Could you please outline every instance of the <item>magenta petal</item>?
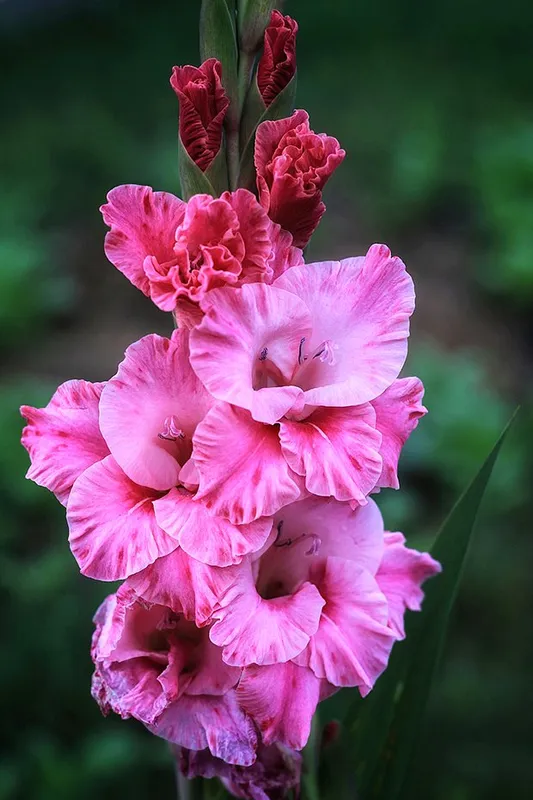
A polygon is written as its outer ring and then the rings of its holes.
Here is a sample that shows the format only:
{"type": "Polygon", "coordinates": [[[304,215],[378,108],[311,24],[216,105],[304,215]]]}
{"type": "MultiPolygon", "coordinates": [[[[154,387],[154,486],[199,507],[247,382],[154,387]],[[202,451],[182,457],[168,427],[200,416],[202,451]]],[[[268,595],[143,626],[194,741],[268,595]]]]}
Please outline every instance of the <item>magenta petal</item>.
{"type": "Polygon", "coordinates": [[[324,601],[316,587],[306,582],[293,594],[266,600],[260,597],[255,588],[251,570],[243,563],[239,578],[221,601],[214,615],[216,621],[210,630],[210,638],[217,645],[223,648],[222,657],[227,664],[238,666],[247,666],[251,664],[266,665],[288,661],[300,653],[307,645],[310,638],[317,630],[324,601]]]}
{"type": "Polygon", "coordinates": [[[253,725],[248,717],[240,708],[235,696],[235,692],[230,691],[224,697],[200,696],[184,696],[170,706],[149,729],[154,733],[175,744],[194,750],[200,750],[208,747],[213,756],[223,759],[226,763],[248,766],[254,762],[257,739],[253,725]]]}
{"type": "Polygon", "coordinates": [[[116,187],[107,194],[107,203],[100,208],[105,223],[111,228],[105,238],[105,253],[110,262],[146,295],[150,296],[150,283],[145,274],[143,263],[146,257],[154,256],[160,264],[174,259],[175,230],[184,217],[185,203],[174,195],[164,192],[154,192],[150,187],[131,184],[116,187]]]}
{"type": "Polygon", "coordinates": [[[399,488],[397,469],[401,450],[409,436],[418,424],[419,420],[427,411],[422,404],[424,389],[422,382],[417,378],[405,378],[394,381],[390,387],[372,402],[376,415],[376,426],[382,435],[382,442],[380,451],[383,461],[383,469],[377,485],[381,487],[399,488]]]}
{"type": "Polygon", "coordinates": [[[199,489],[195,500],[202,500],[213,513],[226,517],[236,524],[245,524],[265,516],[270,516],[283,506],[297,499],[300,494],[297,477],[289,468],[282,454],[276,427],[255,422],[247,412],[221,402],[213,408],[198,427],[193,439],[194,449],[193,455],[200,478],[199,489]]]}
{"type": "Polygon", "coordinates": [[[131,480],[143,486],[162,491],[169,489],[179,482],[180,462],[185,462],[190,454],[192,434],[198,421],[202,418],[212,401],[190,367],[187,331],[175,331],[171,340],[157,335],[148,335],[129,347],[116,375],[107,383],[100,402],[100,427],[114,458],[131,480]],[[167,435],[166,427],[169,419],[177,430],[175,439],[161,437],[167,435]]]}
{"type": "Polygon", "coordinates": [[[283,421],[280,425],[280,440],[283,453],[291,469],[305,477],[306,488],[313,494],[326,497],[332,496],[341,501],[352,500],[365,505],[367,495],[375,486],[382,469],[382,463],[379,451],[381,436],[374,426],[375,414],[370,403],[350,408],[319,408],[301,422],[283,421]]]}
{"type": "Polygon", "coordinates": [[[131,576],[127,582],[135,591],[137,595],[147,602],[162,605],[170,608],[177,613],[183,613],[186,619],[194,621],[197,626],[203,626],[209,620],[216,605],[234,581],[237,575],[236,568],[211,567],[192,558],[178,546],[172,553],[160,558],[137,574],[131,576]]]}
{"type": "Polygon", "coordinates": [[[421,586],[425,580],[441,572],[441,565],[427,553],[423,553],[405,547],[405,537],[400,533],[385,533],[385,548],[382,562],[376,575],[376,581],[388,601],[389,613],[389,625],[399,639],[403,639],[405,635],[404,622],[404,614],[407,609],[414,611],[420,611],[424,595],[421,586]]]}
{"type": "Polygon", "coordinates": [[[398,375],[406,357],[409,331],[409,318],[414,309],[414,292],[413,283],[400,259],[392,256],[385,245],[373,245],[364,258],[351,258],[338,262],[324,262],[288,269],[275,283],[274,287],[292,292],[307,305],[313,321],[313,335],[306,343],[306,353],[316,353],[326,345],[329,356],[323,359],[316,357],[307,360],[295,375],[295,380],[305,391],[305,400],[309,405],[346,407],[357,405],[372,400],[382,393],[398,375]]]}
{"type": "Polygon", "coordinates": [[[251,666],[246,668],[237,689],[237,696],[242,707],[255,721],[261,732],[264,743],[268,745],[277,742],[296,750],[302,749],[309,738],[311,723],[319,698],[321,682],[308,668],[298,666],[292,662],[267,666],[251,666]]]}
{"type": "Polygon", "coordinates": [[[298,360],[301,341],[310,334],[311,321],[305,305],[293,294],[259,283],[245,285],[238,289],[213,291],[204,305],[205,315],[203,320],[191,333],[191,362],[194,370],[214,397],[249,410],[255,420],[272,424],[280,419],[303,395],[300,387],[287,385],[267,386],[269,374],[279,381],[289,383],[298,360]]]}
{"type": "Polygon", "coordinates": [[[132,483],[124,474],[112,456],[108,457],[88,468],[75,483],[70,495],[67,508],[70,546],[83,574],[99,580],[109,581],[123,579],[147,566],[160,556],[170,553],[176,546],[176,542],[157,526],[152,502],[156,496],[155,492],[132,483]]]}
{"type": "Polygon", "coordinates": [[[178,541],[185,552],[197,560],[211,565],[223,567],[240,562],[245,555],[260,550],[268,538],[272,527],[272,520],[268,518],[259,519],[246,525],[234,525],[226,519],[211,515],[202,501],[196,501],[191,494],[181,489],[174,489],[165,496],[155,501],[154,506],[157,522],[167,533],[178,541]]]}
{"type": "Polygon", "coordinates": [[[29,421],[22,433],[22,443],[30,455],[31,464],[26,477],[54,492],[60,501],[65,505],[74,482],[84,470],[110,453],[100,432],[98,418],[99,401],[104,384],[77,380],[71,380],[59,386],[47,406],[41,409],[25,406],[21,406],[21,414],[29,421]]]}
{"type": "Polygon", "coordinates": [[[387,627],[388,617],[387,601],[376,581],[369,572],[360,568],[356,563],[335,557],[328,557],[322,577],[317,580],[318,588],[326,600],[318,631],[312,639],[307,650],[297,659],[297,663],[310,667],[317,676],[336,686],[359,686],[365,691],[372,688],[376,680],[385,668],[394,640],[393,632],[387,627]]]}

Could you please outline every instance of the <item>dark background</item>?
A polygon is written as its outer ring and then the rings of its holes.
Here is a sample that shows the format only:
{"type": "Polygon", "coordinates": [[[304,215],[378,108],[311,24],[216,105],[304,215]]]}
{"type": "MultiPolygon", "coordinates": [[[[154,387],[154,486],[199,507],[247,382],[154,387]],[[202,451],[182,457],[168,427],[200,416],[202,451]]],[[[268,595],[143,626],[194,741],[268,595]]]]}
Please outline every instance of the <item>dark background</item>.
{"type": "MultiPolygon", "coordinates": [[[[517,402],[525,404],[495,472],[464,578],[418,761],[417,798],[424,800],[494,800],[533,796],[531,569],[533,552],[529,498],[533,473],[531,391],[533,280],[533,103],[531,91],[533,5],[522,2],[354,0],[289,0],[284,7],[300,22],[298,106],[308,108],[314,129],[337,136],[349,154],[326,191],[328,212],[313,242],[311,258],[361,255],[373,241],[383,241],[404,258],[417,283],[418,300],[407,372],[423,378],[430,412],[408,444],[401,464],[402,491],[378,496],[389,528],[403,530],[416,545],[429,546],[442,518],[491,447],[517,402]]],[[[100,381],[112,375],[126,345],[149,331],[169,332],[171,322],[105,261],[99,205],[113,185],[134,181],[178,193],[176,150],[177,104],[167,82],[173,64],[197,63],[197,0],[54,0],[5,0],[0,5],[0,573],[1,628],[0,800],[173,797],[173,777],[166,746],[135,723],[103,718],[89,696],[91,615],[109,588],[81,578],[67,547],[64,511],[47,492],[22,479],[29,460],[18,442],[22,424],[17,411],[20,402],[43,405],[59,382],[75,376],[100,381]]]]}

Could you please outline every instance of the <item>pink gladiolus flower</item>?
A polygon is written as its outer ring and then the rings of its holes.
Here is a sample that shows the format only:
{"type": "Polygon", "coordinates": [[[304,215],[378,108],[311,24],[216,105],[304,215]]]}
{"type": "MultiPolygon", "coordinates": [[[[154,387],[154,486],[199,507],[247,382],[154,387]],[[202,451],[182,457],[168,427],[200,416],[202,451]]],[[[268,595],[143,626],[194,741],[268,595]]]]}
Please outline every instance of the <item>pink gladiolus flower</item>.
{"type": "Polygon", "coordinates": [[[229,100],[222,84],[222,68],[218,59],[212,58],[205,61],[199,68],[192,66],[174,67],[170,81],[172,87],[179,99],[180,106],[179,115],[179,134],[184,147],[190,157],[204,173],[207,170],[220,150],[224,118],[229,104],[229,100]]]}
{"type": "Polygon", "coordinates": [[[313,714],[320,699],[340,687],[357,686],[363,695],[369,692],[386,666],[394,641],[404,637],[403,618],[406,609],[419,610],[423,596],[421,583],[441,570],[440,565],[428,555],[407,549],[402,535],[385,533],[380,512],[373,501],[354,511],[345,503],[315,498],[309,498],[283,508],[275,518],[277,534],[273,543],[254,563],[248,559],[235,569],[238,576],[213,611],[215,622],[210,631],[211,640],[221,648],[223,659],[227,665],[245,667],[237,692],[242,706],[256,722],[267,745],[276,742],[300,750],[307,740],[313,714]]]}
{"type": "Polygon", "coordinates": [[[148,187],[128,185],[115,188],[108,195],[108,202],[101,209],[105,222],[112,228],[106,237],[105,252],[110,261],[138,288],[151,298],[162,311],[176,311],[181,324],[190,327],[202,317],[198,302],[215,287],[236,286],[256,281],[269,283],[291,266],[303,263],[301,251],[292,246],[292,238],[277,225],[273,224],[251,192],[241,189],[215,199],[208,195],[195,195],[187,204],[168,193],[154,192],[148,187]]]}
{"type": "Polygon", "coordinates": [[[250,766],[255,759],[256,735],[251,721],[241,709],[236,698],[235,688],[240,676],[240,670],[224,664],[220,657],[220,651],[210,643],[207,628],[199,628],[180,614],[160,605],[151,605],[141,601],[130,587],[121,587],[117,593],[108,597],[97,612],[95,618],[96,630],[93,637],[92,656],[95,666],[92,693],[105,714],[111,710],[125,718],[133,717],[144,723],[149,730],[173,743],[194,750],[209,748],[212,755],[229,763],[250,766]]]}
{"type": "Polygon", "coordinates": [[[260,93],[267,108],[277,96],[287,85],[293,77],[296,71],[296,36],[298,29],[296,21],[289,16],[284,16],[277,10],[273,10],[270,22],[265,31],[264,38],[264,49],[257,70],[257,82],[260,93]]]}
{"type": "Polygon", "coordinates": [[[254,158],[257,175],[257,185],[260,203],[273,221],[292,234],[296,247],[305,247],[326,209],[322,199],[322,191],[328,179],[345,157],[345,152],[335,138],[322,134],[316,134],[310,129],[308,114],[302,110],[298,110],[289,118],[273,121],[264,121],[258,127],[256,133],[254,158]]]}
{"type": "Polygon", "coordinates": [[[363,258],[313,264],[289,269],[271,286],[253,284],[234,291],[213,291],[204,304],[205,318],[191,333],[191,365],[210,393],[221,402],[210,410],[194,432],[193,456],[199,475],[199,494],[213,511],[241,524],[271,513],[299,498],[302,479],[308,492],[364,504],[369,493],[375,489],[385,468],[382,484],[393,481],[400,442],[406,439],[420,411],[415,401],[422,389],[417,381],[414,404],[401,400],[404,382],[393,384],[406,358],[410,315],[414,307],[413,284],[400,259],[392,258],[386,246],[374,245],[363,258]],[[394,404],[403,410],[394,417],[394,404]],[[388,389],[388,395],[373,404],[388,389]]]}
{"type": "MultiPolygon", "coordinates": [[[[143,570],[159,558],[180,548],[203,565],[226,566],[239,562],[245,555],[262,547],[270,533],[272,522],[266,518],[238,528],[227,520],[210,515],[204,503],[195,501],[195,468],[190,460],[194,429],[214,402],[190,368],[187,331],[179,330],[169,339],[155,335],[147,336],[129,348],[116,376],[102,388],[85,382],[70,382],[59,389],[46,409],[21,408],[29,423],[22,435],[32,461],[28,476],[56,492],[66,504],[71,548],[83,574],[101,580],[118,580],[143,570]]],[[[181,572],[191,581],[191,566],[176,554],[181,572]]],[[[204,580],[209,572],[196,565],[192,571],[204,580]]]]}

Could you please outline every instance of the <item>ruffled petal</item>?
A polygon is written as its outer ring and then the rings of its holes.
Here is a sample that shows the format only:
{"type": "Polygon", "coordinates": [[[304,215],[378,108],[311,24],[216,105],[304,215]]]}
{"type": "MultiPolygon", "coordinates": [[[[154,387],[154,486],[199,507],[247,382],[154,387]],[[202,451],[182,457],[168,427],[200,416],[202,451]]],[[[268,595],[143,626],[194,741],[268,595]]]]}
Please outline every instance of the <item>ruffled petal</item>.
{"type": "Polygon", "coordinates": [[[195,499],[203,500],[212,513],[226,517],[235,524],[246,524],[262,517],[270,516],[287,504],[297,499],[300,494],[298,478],[289,468],[281,452],[277,429],[254,421],[247,412],[226,404],[221,403],[214,406],[197,428],[193,440],[193,455],[199,474],[199,489],[195,499]]]}
{"type": "Polygon", "coordinates": [[[167,554],[176,548],[176,541],[159,528],[156,521],[152,501],[158,496],[153,491],[137,485],[128,479],[112,456],[108,457],[88,468],[78,479],[72,488],[67,507],[67,518],[70,533],[69,538],[71,549],[84,575],[103,581],[119,580],[139,571],[159,557],[167,554]]]}
{"type": "Polygon", "coordinates": [[[376,575],[376,580],[388,603],[389,613],[389,625],[398,639],[405,638],[404,615],[406,610],[420,611],[424,593],[421,588],[422,583],[429,578],[441,572],[441,565],[427,553],[423,553],[405,547],[405,537],[400,533],[385,533],[385,548],[382,562],[376,575]]]}
{"type": "Polygon", "coordinates": [[[158,524],[171,536],[178,541],[185,552],[199,561],[216,566],[223,567],[238,563],[242,560],[243,556],[261,549],[269,536],[272,526],[272,519],[263,518],[244,525],[235,525],[223,518],[215,516],[209,512],[203,502],[195,500],[190,493],[180,489],[174,489],[165,496],[155,501],[154,507],[158,524]]]}
{"type": "Polygon", "coordinates": [[[71,380],[59,386],[47,406],[41,409],[25,406],[21,406],[21,414],[28,422],[22,433],[22,443],[30,455],[31,464],[26,477],[54,492],[60,501],[65,505],[73,484],[83,471],[110,453],[99,427],[98,410],[101,393],[105,384],[76,380],[71,380]]]}
{"type": "Polygon", "coordinates": [[[417,426],[419,419],[428,411],[422,404],[424,389],[422,382],[417,378],[405,378],[397,380],[382,394],[371,402],[376,414],[376,427],[382,435],[382,441],[380,451],[383,462],[383,469],[378,483],[379,487],[399,488],[397,469],[401,450],[410,435],[417,426]]]}
{"type": "Polygon", "coordinates": [[[191,332],[191,361],[193,368],[212,395],[217,398],[249,410],[256,420],[268,423],[276,422],[304,395],[298,386],[268,386],[270,377],[288,383],[298,360],[301,341],[310,333],[311,320],[304,304],[295,295],[256,282],[234,290],[218,290],[211,292],[203,307],[206,312],[202,323],[191,332]]]}
{"type": "Polygon", "coordinates": [[[211,567],[192,558],[178,546],[174,551],[166,556],[159,558],[152,564],[128,579],[127,584],[146,602],[165,606],[177,613],[183,613],[187,619],[195,622],[197,626],[203,626],[211,617],[213,610],[237,577],[236,568],[211,567]]]}
{"type": "Polygon", "coordinates": [[[178,483],[180,467],[190,456],[192,435],[197,424],[213,402],[190,367],[187,331],[179,330],[169,339],[156,335],[146,336],[129,347],[116,375],[107,383],[100,402],[100,427],[110,449],[117,462],[132,481],[159,491],[170,489],[178,483]]]}
{"type": "Polygon", "coordinates": [[[107,203],[100,208],[105,223],[110,227],[105,240],[105,253],[110,262],[146,295],[150,296],[150,283],[144,272],[143,263],[146,257],[153,256],[160,264],[174,259],[175,230],[182,220],[185,210],[185,203],[170,193],[153,191],[150,187],[130,184],[116,187],[107,194],[107,203]]]}
{"type": "Polygon", "coordinates": [[[372,400],[382,393],[397,376],[406,358],[410,316],[414,309],[414,290],[412,281],[400,259],[392,256],[385,245],[373,245],[364,258],[352,258],[337,262],[323,262],[290,269],[275,282],[275,287],[292,292],[307,305],[313,321],[313,336],[305,345],[306,358],[293,380],[305,390],[305,399],[307,404],[343,407],[357,405],[372,400]]]}
{"type": "Polygon", "coordinates": [[[350,408],[318,409],[301,422],[281,421],[279,436],[283,454],[292,470],[305,477],[306,488],[313,494],[327,497],[332,496],[341,501],[354,500],[361,505],[367,503],[366,497],[375,486],[383,468],[379,451],[381,436],[375,427],[375,414],[370,403],[350,408]]]}
{"type": "Polygon", "coordinates": [[[277,742],[296,750],[301,750],[307,742],[310,733],[311,721],[316,709],[319,698],[321,681],[308,669],[287,661],[287,663],[268,666],[251,666],[246,668],[237,689],[237,696],[242,707],[254,720],[260,729],[264,743],[268,745],[277,742]]]}
{"type": "Polygon", "coordinates": [[[312,638],[307,650],[295,660],[300,664],[310,667],[316,676],[338,687],[361,687],[363,695],[372,688],[376,680],[386,667],[394,639],[393,633],[388,627],[388,609],[387,602],[376,581],[366,570],[361,570],[356,563],[330,556],[322,573],[315,578],[320,591],[326,600],[318,631],[312,638]]]}
{"type": "Polygon", "coordinates": [[[252,722],[239,706],[234,692],[230,691],[224,697],[198,696],[184,696],[170,706],[148,730],[177,745],[194,750],[200,750],[208,747],[212,754],[228,763],[248,766],[254,762],[257,739],[252,722]]]}
{"type": "Polygon", "coordinates": [[[293,594],[264,600],[256,591],[250,565],[243,564],[238,579],[221,601],[214,615],[216,621],[210,630],[210,639],[222,649],[222,657],[227,664],[238,666],[247,666],[251,664],[266,665],[289,661],[301,652],[317,629],[324,601],[316,587],[306,582],[293,594]]]}

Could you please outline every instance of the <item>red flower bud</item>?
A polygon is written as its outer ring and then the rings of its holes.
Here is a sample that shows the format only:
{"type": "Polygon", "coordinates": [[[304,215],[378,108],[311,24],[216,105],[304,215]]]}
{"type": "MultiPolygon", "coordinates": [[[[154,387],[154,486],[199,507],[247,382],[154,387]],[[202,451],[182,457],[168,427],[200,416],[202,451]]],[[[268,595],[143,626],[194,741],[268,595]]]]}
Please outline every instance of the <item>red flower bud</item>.
{"type": "Polygon", "coordinates": [[[345,152],[334,137],[315,133],[310,129],[307,112],[298,109],[290,118],[273,121],[265,121],[258,126],[256,134],[254,160],[257,173],[257,185],[260,203],[267,212],[271,219],[293,235],[294,245],[302,248],[306,245],[325,211],[325,206],[322,200],[322,189],[335,169],[345,157],[345,152]]]}
{"type": "Polygon", "coordinates": [[[258,87],[265,104],[268,107],[279,93],[285,88],[295,74],[296,68],[296,35],[298,28],[297,22],[289,16],[284,16],[275,9],[272,13],[270,23],[265,31],[264,40],[264,50],[258,65],[257,76],[258,87]]]}
{"type": "Polygon", "coordinates": [[[199,68],[192,66],[174,67],[170,81],[171,85],[179,99],[179,134],[184,147],[190,157],[204,173],[218,154],[221,145],[223,121],[229,104],[221,79],[222,70],[220,62],[215,57],[205,61],[199,68]]]}

